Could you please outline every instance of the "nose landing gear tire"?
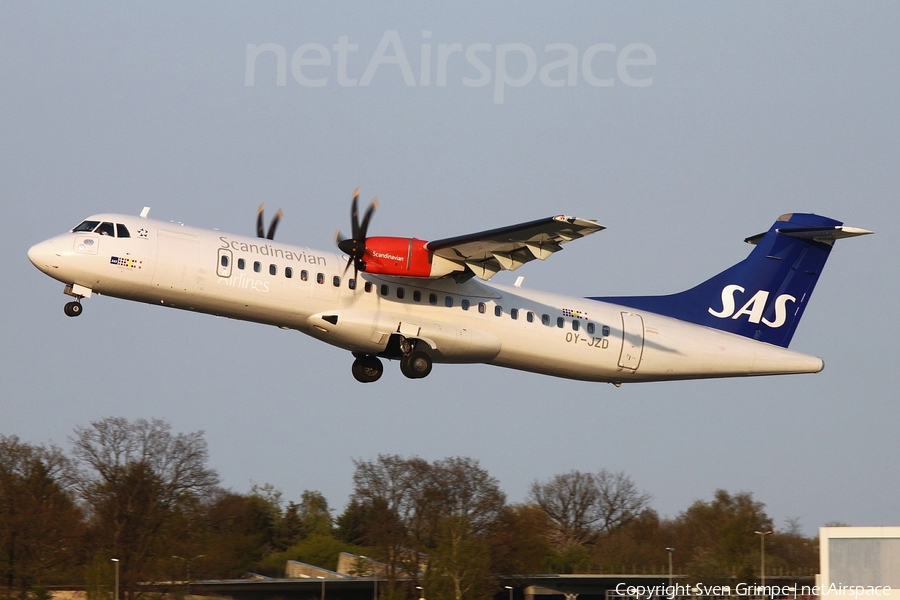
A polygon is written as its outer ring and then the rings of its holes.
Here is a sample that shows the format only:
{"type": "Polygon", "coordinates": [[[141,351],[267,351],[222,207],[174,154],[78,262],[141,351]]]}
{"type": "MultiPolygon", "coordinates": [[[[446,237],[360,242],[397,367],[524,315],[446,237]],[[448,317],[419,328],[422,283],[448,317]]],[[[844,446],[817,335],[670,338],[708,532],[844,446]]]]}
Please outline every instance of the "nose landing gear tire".
{"type": "Polygon", "coordinates": [[[70,317],[74,317],[78,316],[83,312],[83,308],[79,302],[73,301],[65,304],[64,309],[65,314],[70,317]]]}
{"type": "Polygon", "coordinates": [[[365,355],[356,357],[352,365],[352,374],[357,381],[364,383],[369,383],[377,381],[383,375],[383,364],[376,356],[365,355]]]}
{"type": "Polygon", "coordinates": [[[406,378],[415,379],[424,378],[430,374],[433,365],[430,356],[424,352],[420,351],[413,351],[401,359],[400,365],[401,371],[406,378]]]}

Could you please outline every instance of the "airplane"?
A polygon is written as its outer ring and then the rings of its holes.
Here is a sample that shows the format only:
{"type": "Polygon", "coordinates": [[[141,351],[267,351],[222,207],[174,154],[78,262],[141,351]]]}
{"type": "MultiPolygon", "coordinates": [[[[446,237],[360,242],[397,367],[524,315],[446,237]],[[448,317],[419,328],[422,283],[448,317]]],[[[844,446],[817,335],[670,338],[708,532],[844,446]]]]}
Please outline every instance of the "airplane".
{"type": "Polygon", "coordinates": [[[744,240],[754,246],[747,258],[689,290],[665,296],[572,297],[525,288],[487,283],[497,273],[550,257],[570,242],[605,229],[594,220],[559,215],[472,234],[431,241],[414,238],[368,236],[368,228],[378,201],[372,201],[360,222],[357,189],[351,204],[351,237],[336,236],[339,253],[274,242],[274,234],[282,214],[280,210],[264,233],[263,205],[257,212],[257,238],[149,219],[147,207],[139,215],[101,214],[90,216],[68,232],[32,246],[27,257],[40,271],[65,284],[65,314],[72,317],[82,314],[82,300],[96,294],[292,329],[353,353],[352,374],[358,382],[371,383],[383,376],[384,360],[398,360],[402,374],[411,379],[428,377],[434,363],[482,363],[564,378],[611,384],[820,372],[824,367],[823,359],[787,349],[835,240],[873,233],[826,217],[803,213],[784,214],[765,232],[744,240]]]}

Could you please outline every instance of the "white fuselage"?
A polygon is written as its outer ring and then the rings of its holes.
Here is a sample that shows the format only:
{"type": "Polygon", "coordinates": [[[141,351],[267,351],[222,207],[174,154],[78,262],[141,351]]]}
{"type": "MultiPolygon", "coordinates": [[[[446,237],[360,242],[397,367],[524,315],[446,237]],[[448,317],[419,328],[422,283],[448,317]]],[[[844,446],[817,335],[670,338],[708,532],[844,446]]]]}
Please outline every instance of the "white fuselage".
{"type": "Polygon", "coordinates": [[[126,224],[131,237],[117,238],[90,233],[67,233],[33,246],[28,257],[41,271],[75,288],[83,297],[95,293],[294,329],[331,344],[361,354],[380,354],[396,332],[423,345],[435,363],[484,363],[572,379],[617,383],[719,377],[818,372],[823,368],[822,359],[660,315],[603,302],[486,283],[476,280],[396,278],[359,273],[353,287],[353,268],[345,272],[346,258],[334,253],[126,215],[97,215],[90,219],[126,224]]]}

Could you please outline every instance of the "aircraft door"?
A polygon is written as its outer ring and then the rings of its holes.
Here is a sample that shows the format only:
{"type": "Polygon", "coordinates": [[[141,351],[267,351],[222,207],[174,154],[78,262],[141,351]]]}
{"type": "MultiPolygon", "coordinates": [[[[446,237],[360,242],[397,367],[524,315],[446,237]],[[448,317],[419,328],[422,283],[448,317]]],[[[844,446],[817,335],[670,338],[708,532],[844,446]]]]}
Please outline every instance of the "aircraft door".
{"type": "Polygon", "coordinates": [[[227,278],[231,276],[232,268],[232,261],[233,259],[231,250],[226,248],[220,248],[218,252],[217,273],[218,277],[227,278]]]}
{"type": "Polygon", "coordinates": [[[638,314],[627,312],[622,312],[622,346],[618,363],[618,366],[624,369],[628,369],[633,372],[637,370],[640,364],[643,352],[644,338],[644,330],[642,317],[638,314]]]}

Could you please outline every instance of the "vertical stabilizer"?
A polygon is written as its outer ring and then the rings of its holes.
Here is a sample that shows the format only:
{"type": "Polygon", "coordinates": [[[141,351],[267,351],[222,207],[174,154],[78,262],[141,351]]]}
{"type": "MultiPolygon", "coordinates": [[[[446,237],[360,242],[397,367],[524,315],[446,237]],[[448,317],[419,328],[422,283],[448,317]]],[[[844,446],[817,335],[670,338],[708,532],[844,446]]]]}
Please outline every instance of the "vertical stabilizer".
{"type": "Polygon", "coordinates": [[[695,287],[680,293],[662,296],[608,297],[590,298],[672,317],[784,347],[788,346],[805,309],[834,243],[838,239],[873,233],[866,230],[844,226],[837,220],[812,214],[783,214],[767,232],[746,239],[756,246],[746,259],[695,287]]]}

